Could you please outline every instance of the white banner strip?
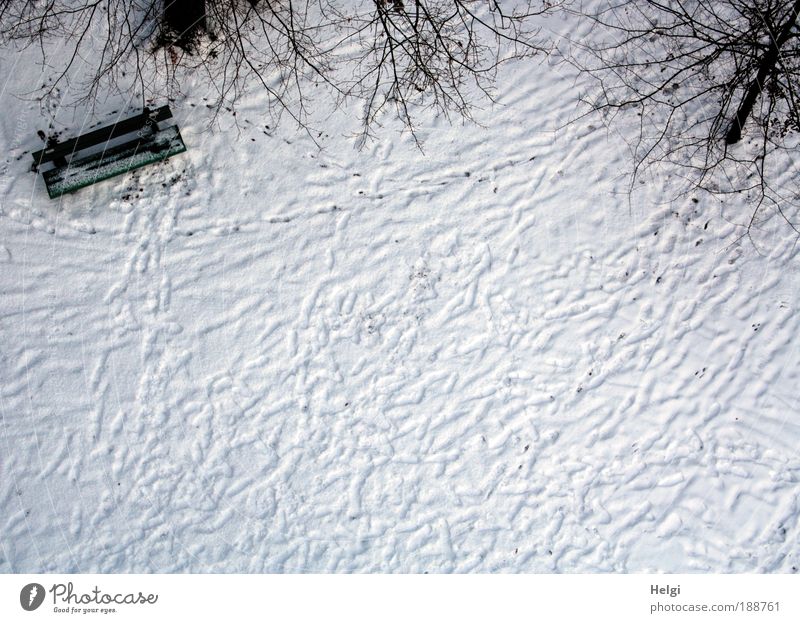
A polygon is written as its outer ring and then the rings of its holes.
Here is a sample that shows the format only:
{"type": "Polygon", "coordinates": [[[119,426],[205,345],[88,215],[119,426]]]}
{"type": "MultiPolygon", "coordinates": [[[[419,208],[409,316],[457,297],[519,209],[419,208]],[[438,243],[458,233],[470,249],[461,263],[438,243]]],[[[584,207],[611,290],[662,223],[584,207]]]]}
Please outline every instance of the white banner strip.
{"type": "Polygon", "coordinates": [[[243,621],[380,623],[534,621],[607,621],[617,623],[651,621],[741,621],[800,622],[800,575],[460,575],[456,576],[382,575],[0,575],[0,621],[146,621],[150,623],[182,621],[243,621]]]}

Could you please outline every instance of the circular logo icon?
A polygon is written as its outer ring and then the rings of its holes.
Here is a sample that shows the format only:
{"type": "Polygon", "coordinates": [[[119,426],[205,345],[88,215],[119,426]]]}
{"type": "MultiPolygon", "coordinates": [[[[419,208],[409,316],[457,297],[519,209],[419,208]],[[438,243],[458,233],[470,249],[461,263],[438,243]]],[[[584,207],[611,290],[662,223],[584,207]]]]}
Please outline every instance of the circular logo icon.
{"type": "Polygon", "coordinates": [[[45,589],[41,584],[35,583],[30,583],[23,587],[20,593],[20,603],[23,609],[27,611],[34,611],[43,603],[45,596],[45,589]]]}

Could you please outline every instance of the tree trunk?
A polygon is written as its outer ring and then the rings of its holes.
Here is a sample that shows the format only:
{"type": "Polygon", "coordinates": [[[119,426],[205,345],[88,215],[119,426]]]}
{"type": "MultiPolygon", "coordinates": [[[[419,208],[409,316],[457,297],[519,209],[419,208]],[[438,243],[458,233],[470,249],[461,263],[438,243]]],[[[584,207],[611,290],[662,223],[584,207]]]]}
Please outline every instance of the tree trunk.
{"type": "Polygon", "coordinates": [[[726,144],[736,144],[741,138],[743,126],[751,113],[767,79],[773,71],[779,58],[781,48],[790,37],[792,28],[794,27],[800,12],[800,0],[795,0],[794,6],[788,17],[777,38],[772,40],[771,44],[760,63],[756,77],[749,87],[739,107],[727,133],[725,139],[726,144]]]}
{"type": "Polygon", "coordinates": [[[164,0],[164,20],[169,30],[175,34],[174,44],[184,49],[188,50],[197,36],[206,30],[206,0],[164,0]]]}

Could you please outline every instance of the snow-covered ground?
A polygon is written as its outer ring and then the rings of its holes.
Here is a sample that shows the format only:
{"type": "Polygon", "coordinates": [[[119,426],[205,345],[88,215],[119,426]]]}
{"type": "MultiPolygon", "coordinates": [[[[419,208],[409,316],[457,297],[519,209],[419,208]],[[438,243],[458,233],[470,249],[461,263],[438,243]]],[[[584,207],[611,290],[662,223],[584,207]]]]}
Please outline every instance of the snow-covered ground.
{"type": "MultiPolygon", "coordinates": [[[[273,572],[326,571],[483,572],[796,571],[800,563],[800,334],[798,253],[795,234],[778,218],[758,225],[758,247],[739,237],[752,209],[743,200],[699,194],[678,197],[668,176],[644,178],[629,198],[630,153],[619,134],[594,116],[564,127],[576,114],[580,82],[567,69],[534,62],[510,66],[498,78],[498,104],[477,114],[482,127],[420,117],[424,153],[388,119],[376,140],[357,150],[358,109],[317,115],[321,149],[289,123],[265,129],[261,94],[252,95],[212,133],[200,83],[172,105],[189,152],[52,202],[28,162],[47,121],[37,102],[20,97],[43,79],[29,54],[0,60],[0,293],[0,572],[273,572]]],[[[55,112],[61,130],[105,119],[67,108],[55,112]]],[[[97,108],[110,111],[126,103],[113,98],[97,108]]]]}

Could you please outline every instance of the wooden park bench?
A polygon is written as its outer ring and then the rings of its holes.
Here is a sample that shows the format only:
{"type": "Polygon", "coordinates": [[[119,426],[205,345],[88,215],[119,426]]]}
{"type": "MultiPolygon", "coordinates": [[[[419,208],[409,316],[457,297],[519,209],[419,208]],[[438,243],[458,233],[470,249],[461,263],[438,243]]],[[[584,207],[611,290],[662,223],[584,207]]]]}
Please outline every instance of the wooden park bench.
{"type": "Polygon", "coordinates": [[[52,168],[42,171],[47,190],[51,199],[154,162],[163,160],[173,155],[184,152],[186,148],[177,125],[167,125],[173,117],[168,105],[152,110],[145,108],[141,114],[62,142],[49,142],[45,149],[33,153],[34,170],[39,171],[43,166],[53,164],[52,168]]]}

